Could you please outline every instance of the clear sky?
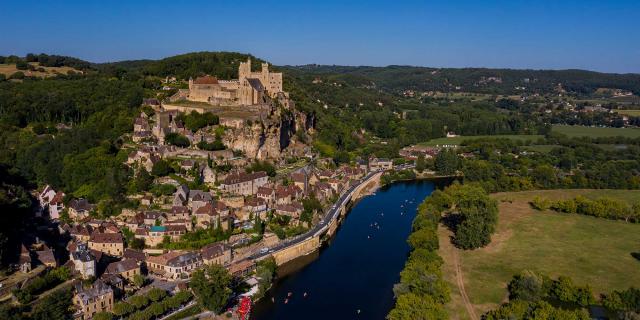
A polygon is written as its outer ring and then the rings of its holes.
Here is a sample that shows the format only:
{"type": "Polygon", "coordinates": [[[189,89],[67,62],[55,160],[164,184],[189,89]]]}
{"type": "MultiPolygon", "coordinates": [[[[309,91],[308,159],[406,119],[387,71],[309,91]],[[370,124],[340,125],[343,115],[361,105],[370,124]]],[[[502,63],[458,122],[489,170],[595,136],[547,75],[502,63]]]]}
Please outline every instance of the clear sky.
{"type": "Polygon", "coordinates": [[[384,66],[392,64],[440,67],[490,67],[556,69],[576,68],[610,72],[640,72],[640,0],[520,1],[464,0],[454,1],[395,1],[377,0],[361,1],[333,0],[311,1],[300,0],[180,1],[102,0],[62,1],[0,0],[0,20],[3,26],[0,32],[0,55],[35,53],[44,53],[68,55],[95,62],[150,58],[154,59],[194,51],[234,51],[250,53],[280,65],[323,64],[384,66]]]}

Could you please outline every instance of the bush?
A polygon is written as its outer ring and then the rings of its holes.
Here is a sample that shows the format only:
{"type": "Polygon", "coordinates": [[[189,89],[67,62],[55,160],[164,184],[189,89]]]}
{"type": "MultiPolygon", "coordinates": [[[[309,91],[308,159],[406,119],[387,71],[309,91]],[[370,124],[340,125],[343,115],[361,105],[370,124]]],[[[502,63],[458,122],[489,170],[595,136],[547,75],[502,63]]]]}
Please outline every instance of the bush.
{"type": "Polygon", "coordinates": [[[188,138],[182,135],[177,133],[171,132],[172,133],[168,133],[165,137],[165,142],[168,144],[174,145],[180,147],[187,147],[191,144],[188,138]]]}
{"type": "Polygon", "coordinates": [[[173,168],[170,165],[166,160],[159,160],[153,165],[151,173],[153,176],[160,177],[169,175],[169,174],[174,172],[173,168]]]}

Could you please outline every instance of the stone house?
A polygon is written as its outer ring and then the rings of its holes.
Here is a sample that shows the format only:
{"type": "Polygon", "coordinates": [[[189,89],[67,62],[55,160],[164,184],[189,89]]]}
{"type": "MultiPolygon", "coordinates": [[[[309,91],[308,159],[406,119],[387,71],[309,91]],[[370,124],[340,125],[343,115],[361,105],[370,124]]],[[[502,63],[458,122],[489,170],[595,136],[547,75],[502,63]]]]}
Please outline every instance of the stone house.
{"type": "Polygon", "coordinates": [[[301,203],[296,202],[290,203],[292,204],[277,205],[275,209],[277,214],[282,215],[286,215],[296,219],[298,219],[301,213],[303,212],[304,208],[301,203]]]}
{"type": "Polygon", "coordinates": [[[257,197],[264,200],[267,204],[267,205],[271,205],[275,203],[275,189],[267,187],[259,187],[256,194],[257,197]]]}
{"type": "Polygon", "coordinates": [[[205,264],[212,265],[210,264],[226,265],[230,263],[232,258],[232,252],[231,248],[222,243],[218,242],[219,243],[213,243],[206,246],[201,249],[201,255],[205,264]]]}
{"type": "Polygon", "coordinates": [[[124,241],[121,233],[100,233],[94,232],[91,236],[89,242],[88,241],[89,248],[95,250],[103,252],[113,256],[121,256],[124,251],[124,241]]]}
{"type": "Polygon", "coordinates": [[[189,192],[188,199],[188,205],[194,213],[196,211],[201,207],[207,204],[212,202],[213,199],[210,193],[200,190],[192,190],[189,192]]]}
{"type": "Polygon", "coordinates": [[[253,173],[241,173],[229,174],[220,185],[220,189],[226,192],[234,194],[247,195],[253,195],[257,193],[259,187],[264,186],[268,181],[268,177],[265,171],[260,171],[253,173]]]}
{"type": "Polygon", "coordinates": [[[253,214],[253,216],[260,215],[261,218],[266,218],[267,206],[266,202],[264,199],[258,198],[250,198],[245,201],[244,211],[245,211],[250,214],[253,214]]]}
{"type": "Polygon", "coordinates": [[[203,265],[203,260],[201,255],[197,252],[183,251],[172,251],[159,256],[152,256],[147,258],[147,265],[150,271],[166,279],[177,279],[187,277],[195,270],[203,265]]]}
{"type": "Polygon", "coordinates": [[[76,249],[70,248],[70,260],[73,264],[74,270],[77,272],[85,279],[96,276],[97,272],[96,271],[96,258],[92,254],[84,243],[79,243],[74,247],[76,249]]]}
{"type": "Polygon", "coordinates": [[[109,312],[112,310],[114,302],[114,293],[112,288],[100,280],[96,280],[90,289],[85,289],[82,284],[82,282],[78,282],[74,285],[76,293],[73,298],[73,303],[76,307],[77,311],[74,315],[74,319],[88,320],[93,318],[94,315],[99,312],[109,312]]]}
{"type": "Polygon", "coordinates": [[[127,259],[122,261],[114,262],[110,263],[107,267],[105,272],[108,274],[120,275],[123,278],[130,282],[133,282],[135,276],[141,274],[140,265],[134,260],[127,259]]]}
{"type": "Polygon", "coordinates": [[[215,228],[218,226],[218,222],[220,218],[220,216],[213,204],[209,203],[201,207],[196,210],[194,215],[196,218],[196,226],[202,228],[207,228],[211,227],[215,228]]]}
{"type": "Polygon", "coordinates": [[[393,169],[393,163],[391,160],[383,158],[377,158],[373,157],[369,159],[369,171],[384,171],[393,169]]]}
{"type": "Polygon", "coordinates": [[[91,204],[85,199],[72,199],[68,204],[68,211],[70,219],[83,219],[89,216],[89,214],[96,206],[91,204]]]}

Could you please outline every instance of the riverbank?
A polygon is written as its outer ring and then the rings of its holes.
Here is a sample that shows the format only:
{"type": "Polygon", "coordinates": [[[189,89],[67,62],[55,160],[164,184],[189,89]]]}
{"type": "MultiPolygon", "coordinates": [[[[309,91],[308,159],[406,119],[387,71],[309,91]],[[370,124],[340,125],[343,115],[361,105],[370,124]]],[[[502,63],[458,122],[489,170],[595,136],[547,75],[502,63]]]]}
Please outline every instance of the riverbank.
{"type": "Polygon", "coordinates": [[[356,310],[360,310],[359,317],[363,319],[384,319],[394,303],[392,286],[399,281],[399,273],[402,269],[406,260],[409,248],[406,240],[411,230],[411,223],[419,202],[435,189],[434,184],[427,181],[400,182],[382,189],[377,179],[367,183],[357,202],[346,215],[337,233],[331,238],[329,245],[324,245],[320,250],[289,262],[278,268],[278,275],[273,287],[255,306],[255,316],[251,319],[298,319],[302,316],[306,319],[352,319],[359,316],[356,310]]]}

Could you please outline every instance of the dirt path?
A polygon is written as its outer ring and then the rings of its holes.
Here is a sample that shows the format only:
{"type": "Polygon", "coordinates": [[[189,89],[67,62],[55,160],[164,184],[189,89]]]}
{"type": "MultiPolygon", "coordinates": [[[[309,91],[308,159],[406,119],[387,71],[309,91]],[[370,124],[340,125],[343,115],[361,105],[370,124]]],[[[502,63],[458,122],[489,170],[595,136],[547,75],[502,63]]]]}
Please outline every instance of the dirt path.
{"type": "Polygon", "coordinates": [[[478,316],[477,316],[473,307],[468,297],[464,284],[464,280],[463,275],[459,261],[458,253],[456,248],[453,251],[454,264],[456,273],[455,278],[456,276],[456,281],[461,296],[462,296],[464,304],[470,319],[474,320],[478,320],[478,316]]]}

